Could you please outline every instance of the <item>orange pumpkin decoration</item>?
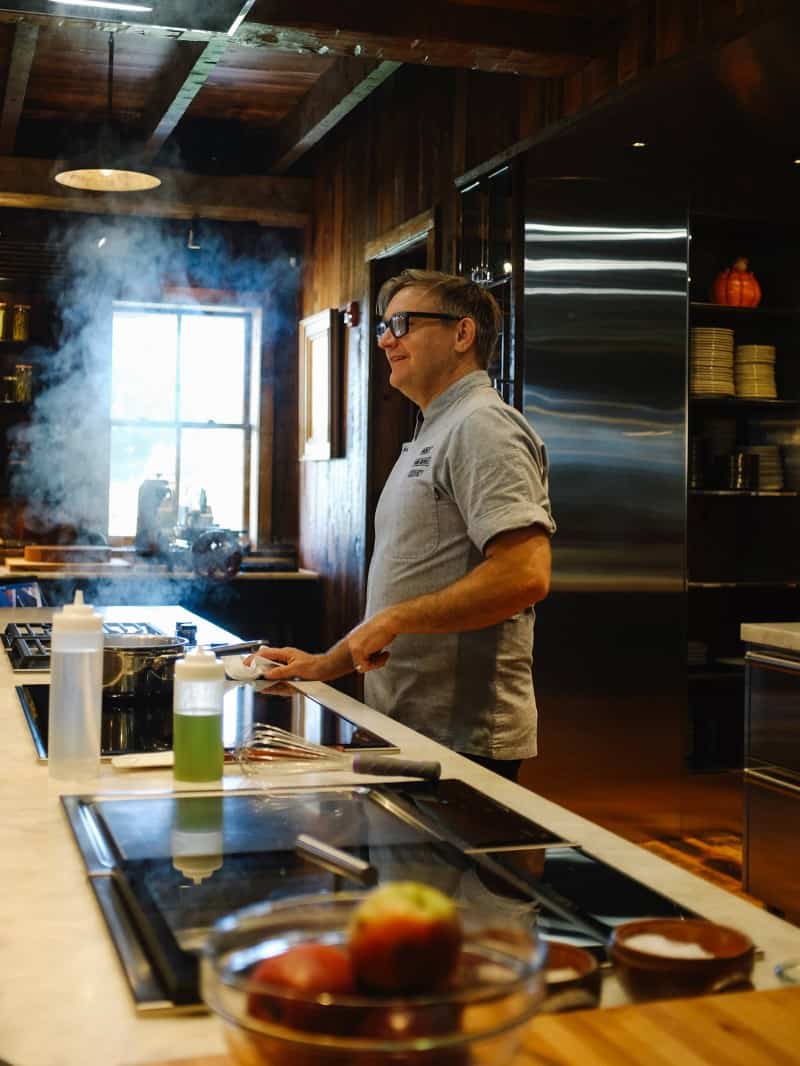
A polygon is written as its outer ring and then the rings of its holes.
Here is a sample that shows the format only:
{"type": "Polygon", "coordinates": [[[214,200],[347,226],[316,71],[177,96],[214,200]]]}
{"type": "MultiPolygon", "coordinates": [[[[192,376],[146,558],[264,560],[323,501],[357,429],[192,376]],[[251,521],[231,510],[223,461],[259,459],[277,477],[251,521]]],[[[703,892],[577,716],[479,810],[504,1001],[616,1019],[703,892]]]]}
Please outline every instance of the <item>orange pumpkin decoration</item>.
{"type": "Polygon", "coordinates": [[[727,306],[756,307],[761,302],[761,288],[753,273],[748,271],[748,258],[740,257],[734,261],[732,266],[719,273],[714,282],[713,289],[713,302],[727,306]]]}

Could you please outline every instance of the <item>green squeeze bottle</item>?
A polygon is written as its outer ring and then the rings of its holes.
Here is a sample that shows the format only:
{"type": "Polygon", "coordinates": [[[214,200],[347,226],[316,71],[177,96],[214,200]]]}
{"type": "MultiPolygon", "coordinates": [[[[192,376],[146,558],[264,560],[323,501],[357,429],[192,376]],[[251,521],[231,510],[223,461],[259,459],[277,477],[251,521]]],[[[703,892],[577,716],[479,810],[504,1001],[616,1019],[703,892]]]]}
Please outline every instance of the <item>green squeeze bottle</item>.
{"type": "Polygon", "coordinates": [[[195,784],[215,783],[221,786],[223,774],[222,716],[225,674],[223,663],[208,649],[194,648],[176,662],[174,681],[173,720],[174,778],[176,782],[195,784]]]}

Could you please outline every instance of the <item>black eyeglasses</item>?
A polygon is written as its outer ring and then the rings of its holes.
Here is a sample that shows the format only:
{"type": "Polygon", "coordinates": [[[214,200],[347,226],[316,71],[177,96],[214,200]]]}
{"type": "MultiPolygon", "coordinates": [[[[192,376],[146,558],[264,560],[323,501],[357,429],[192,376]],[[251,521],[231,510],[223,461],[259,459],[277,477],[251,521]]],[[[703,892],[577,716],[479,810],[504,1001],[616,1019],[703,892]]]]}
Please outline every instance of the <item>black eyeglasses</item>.
{"type": "Polygon", "coordinates": [[[388,321],[379,320],[376,325],[376,339],[380,340],[385,334],[388,329],[397,340],[409,332],[409,322],[411,318],[418,318],[441,319],[459,322],[462,316],[444,313],[404,311],[399,311],[391,315],[388,321]]]}

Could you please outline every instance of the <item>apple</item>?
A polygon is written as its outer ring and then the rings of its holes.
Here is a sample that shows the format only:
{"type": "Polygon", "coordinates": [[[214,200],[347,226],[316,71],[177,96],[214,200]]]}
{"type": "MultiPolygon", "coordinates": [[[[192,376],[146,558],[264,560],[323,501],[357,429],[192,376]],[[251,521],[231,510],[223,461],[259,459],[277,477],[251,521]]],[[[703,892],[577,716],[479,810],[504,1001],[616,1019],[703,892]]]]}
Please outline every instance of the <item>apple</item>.
{"type": "Polygon", "coordinates": [[[368,991],[391,994],[431,992],[444,986],[454,971],[458,961],[462,942],[462,931],[457,909],[453,901],[438,889],[418,882],[389,882],[373,890],[356,908],[349,925],[349,949],[356,982],[368,991]]]}
{"type": "Polygon", "coordinates": [[[345,994],[355,992],[355,983],[350,956],[347,951],[334,945],[309,942],[296,945],[279,954],[261,960],[249,975],[251,983],[273,986],[270,992],[250,992],[248,999],[248,1013],[265,1021],[312,1031],[334,1031],[336,1027],[335,1008],[322,1006],[309,1000],[320,993],[345,994]],[[275,989],[284,989],[291,994],[283,998],[275,989]],[[292,994],[308,998],[292,998],[292,994]]]}

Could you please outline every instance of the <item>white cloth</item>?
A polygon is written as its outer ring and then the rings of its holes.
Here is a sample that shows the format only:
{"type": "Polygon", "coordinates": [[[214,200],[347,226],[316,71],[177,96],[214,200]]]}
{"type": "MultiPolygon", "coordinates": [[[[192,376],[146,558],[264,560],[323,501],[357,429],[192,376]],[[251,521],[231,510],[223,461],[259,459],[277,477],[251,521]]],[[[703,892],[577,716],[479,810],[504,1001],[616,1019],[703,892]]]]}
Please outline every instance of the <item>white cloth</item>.
{"type": "Polygon", "coordinates": [[[244,660],[249,656],[229,655],[222,658],[226,675],[230,679],[242,682],[249,681],[254,681],[262,678],[265,672],[275,666],[284,665],[255,654],[252,661],[248,666],[244,660]]]}

